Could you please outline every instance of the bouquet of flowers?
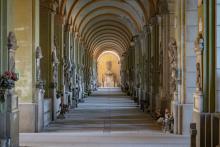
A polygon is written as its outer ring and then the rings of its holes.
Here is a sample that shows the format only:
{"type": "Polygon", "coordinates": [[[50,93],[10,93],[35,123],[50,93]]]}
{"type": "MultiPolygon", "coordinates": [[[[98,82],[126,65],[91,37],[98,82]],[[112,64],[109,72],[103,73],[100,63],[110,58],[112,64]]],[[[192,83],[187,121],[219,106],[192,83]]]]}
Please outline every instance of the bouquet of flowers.
{"type": "Polygon", "coordinates": [[[0,88],[5,89],[10,89],[14,87],[15,85],[15,81],[19,80],[18,79],[18,77],[16,73],[10,71],[6,71],[2,76],[1,74],[0,81],[0,88]]]}

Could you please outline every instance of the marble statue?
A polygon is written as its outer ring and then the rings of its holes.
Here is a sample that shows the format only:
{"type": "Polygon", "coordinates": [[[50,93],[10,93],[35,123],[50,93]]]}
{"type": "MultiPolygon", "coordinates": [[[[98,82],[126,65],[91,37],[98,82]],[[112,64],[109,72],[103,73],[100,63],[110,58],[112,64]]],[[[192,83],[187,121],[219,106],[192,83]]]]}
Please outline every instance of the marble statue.
{"type": "Polygon", "coordinates": [[[103,80],[104,84],[104,87],[115,87],[115,75],[112,71],[112,63],[113,62],[109,61],[107,62],[106,63],[106,71],[104,75],[104,82],[103,80]]]}
{"type": "Polygon", "coordinates": [[[40,81],[41,79],[41,69],[40,64],[41,64],[40,60],[43,58],[41,47],[38,46],[36,49],[36,77],[37,81],[40,81]]]}
{"type": "Polygon", "coordinates": [[[64,82],[68,89],[69,88],[71,87],[71,69],[72,71],[71,66],[70,60],[66,57],[64,57],[64,66],[63,64],[64,70],[64,82]]]}
{"type": "Polygon", "coordinates": [[[8,43],[9,57],[9,71],[10,71],[14,72],[15,70],[15,53],[14,53],[17,48],[18,48],[17,44],[17,40],[14,32],[9,32],[8,39],[8,43]]]}
{"type": "Polygon", "coordinates": [[[54,42],[54,46],[52,52],[52,57],[53,71],[53,78],[54,82],[56,82],[58,77],[58,67],[59,61],[57,57],[57,50],[55,42],[55,39],[54,42]]]}

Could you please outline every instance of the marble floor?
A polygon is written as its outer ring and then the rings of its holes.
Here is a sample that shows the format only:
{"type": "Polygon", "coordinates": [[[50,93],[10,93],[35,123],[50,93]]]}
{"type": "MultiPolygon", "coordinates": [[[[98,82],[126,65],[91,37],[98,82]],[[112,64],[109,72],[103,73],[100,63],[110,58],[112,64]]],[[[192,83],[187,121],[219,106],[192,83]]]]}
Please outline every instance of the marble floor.
{"type": "Polygon", "coordinates": [[[66,115],[66,119],[53,122],[41,133],[24,133],[20,134],[20,142],[21,146],[30,147],[189,147],[189,137],[162,133],[160,126],[147,114],[140,111],[132,99],[121,92],[120,89],[114,88],[108,89],[100,89],[91,96],[85,99],[85,103],[81,103],[77,109],[72,110],[66,115]]]}

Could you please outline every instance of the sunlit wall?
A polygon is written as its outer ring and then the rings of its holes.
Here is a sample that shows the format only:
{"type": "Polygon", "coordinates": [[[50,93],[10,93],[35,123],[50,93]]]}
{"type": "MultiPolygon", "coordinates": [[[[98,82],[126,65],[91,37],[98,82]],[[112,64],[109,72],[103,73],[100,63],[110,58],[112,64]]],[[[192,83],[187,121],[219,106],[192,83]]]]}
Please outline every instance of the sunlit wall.
{"type": "Polygon", "coordinates": [[[19,102],[31,102],[32,100],[32,92],[33,94],[32,87],[32,70],[35,68],[32,68],[33,56],[33,55],[32,32],[33,23],[32,16],[32,0],[12,0],[11,3],[13,9],[10,10],[12,14],[10,19],[11,19],[12,30],[14,31],[16,35],[17,41],[19,47],[16,51],[16,59],[15,57],[16,63],[16,72],[19,73],[19,80],[16,84],[16,93],[19,97],[19,102]]]}
{"type": "Polygon", "coordinates": [[[114,52],[110,52],[106,51],[108,52],[103,52],[99,57],[97,61],[98,79],[98,86],[103,87],[104,87],[103,81],[105,77],[105,74],[107,70],[106,65],[106,63],[110,61],[111,63],[112,61],[112,71],[115,75],[116,85],[114,86],[120,86],[120,60],[119,56],[115,53],[114,52]]]}

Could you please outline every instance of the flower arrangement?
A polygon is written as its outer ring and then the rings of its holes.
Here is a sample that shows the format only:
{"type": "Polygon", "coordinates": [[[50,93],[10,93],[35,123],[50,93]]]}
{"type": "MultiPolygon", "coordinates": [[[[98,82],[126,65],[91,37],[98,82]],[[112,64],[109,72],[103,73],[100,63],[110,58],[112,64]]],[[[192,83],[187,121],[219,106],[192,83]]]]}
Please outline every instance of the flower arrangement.
{"type": "Polygon", "coordinates": [[[5,73],[0,76],[0,88],[5,89],[10,89],[14,87],[15,85],[15,81],[19,80],[18,79],[18,77],[16,73],[10,71],[6,71],[5,73]]]}

